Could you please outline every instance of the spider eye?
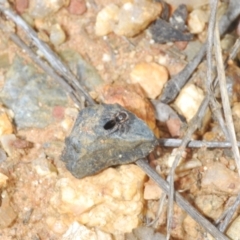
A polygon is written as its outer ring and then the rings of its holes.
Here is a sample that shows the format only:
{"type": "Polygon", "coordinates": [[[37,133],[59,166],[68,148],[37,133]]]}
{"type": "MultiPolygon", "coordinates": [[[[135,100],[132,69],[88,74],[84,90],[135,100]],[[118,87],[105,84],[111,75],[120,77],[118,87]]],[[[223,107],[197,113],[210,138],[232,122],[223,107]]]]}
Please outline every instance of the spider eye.
{"type": "Polygon", "coordinates": [[[119,113],[118,117],[117,117],[120,122],[124,122],[128,117],[127,113],[123,112],[122,112],[120,113],[119,113]]]}
{"type": "Polygon", "coordinates": [[[103,126],[105,130],[109,130],[113,128],[114,128],[115,124],[116,126],[116,121],[112,120],[109,121],[103,126]]]}

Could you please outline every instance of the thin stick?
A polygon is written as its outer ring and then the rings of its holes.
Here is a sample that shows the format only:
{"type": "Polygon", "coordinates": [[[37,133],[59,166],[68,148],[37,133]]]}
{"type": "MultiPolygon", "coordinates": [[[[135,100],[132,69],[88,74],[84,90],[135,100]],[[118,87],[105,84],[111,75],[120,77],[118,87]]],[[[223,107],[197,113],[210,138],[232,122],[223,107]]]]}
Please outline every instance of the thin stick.
{"type": "Polygon", "coordinates": [[[81,92],[89,103],[89,104],[94,105],[95,103],[91,97],[85,89],[80,85],[79,81],[76,77],[60,59],[55,52],[53,52],[49,46],[45,43],[39,39],[35,31],[17,14],[11,9],[10,10],[10,6],[6,7],[7,3],[7,1],[6,0],[4,5],[2,0],[0,6],[0,12],[2,12],[6,17],[10,19],[18,26],[25,31],[26,35],[27,35],[43,54],[55,71],[61,75],[75,88],[81,92]]]}
{"type": "Polygon", "coordinates": [[[215,51],[217,66],[218,76],[221,96],[223,108],[226,121],[229,135],[229,140],[232,144],[232,148],[235,160],[239,175],[240,175],[240,157],[239,150],[237,145],[237,141],[234,127],[233,122],[231,110],[228,95],[225,76],[224,65],[222,57],[220,43],[220,39],[218,29],[216,26],[215,31],[214,39],[215,43],[214,45],[215,47],[215,51]]]}
{"type": "Polygon", "coordinates": [[[163,212],[163,208],[165,203],[167,199],[166,200],[167,194],[164,192],[163,191],[159,200],[159,204],[155,219],[153,221],[146,225],[146,226],[150,227],[151,226],[156,227],[157,225],[157,223],[161,216],[163,212]]]}
{"type": "Polygon", "coordinates": [[[213,115],[214,120],[218,122],[219,126],[220,126],[222,131],[224,135],[226,140],[229,140],[229,134],[227,129],[226,124],[223,118],[221,109],[220,105],[216,99],[215,98],[213,92],[210,96],[210,105],[211,111],[213,115]]]}
{"type": "MultiPolygon", "coordinates": [[[[171,228],[173,216],[173,209],[174,187],[174,180],[175,170],[178,165],[185,147],[186,147],[192,134],[196,129],[194,125],[191,128],[190,126],[184,139],[181,144],[182,148],[178,150],[178,152],[176,156],[170,171],[169,177],[170,181],[170,190],[168,206],[167,223],[167,235],[166,239],[168,240],[170,237],[171,228]]],[[[212,76],[212,61],[211,57],[213,41],[213,34],[215,25],[217,8],[218,0],[211,0],[210,4],[211,8],[211,12],[209,22],[208,32],[207,47],[207,61],[208,65],[207,74],[207,84],[208,96],[212,96],[213,95],[211,90],[212,76]]],[[[203,114],[202,117],[204,116],[203,114]]]]}
{"type": "Polygon", "coordinates": [[[211,14],[210,14],[208,30],[207,45],[207,55],[206,53],[207,61],[207,70],[206,87],[208,94],[210,97],[210,105],[212,112],[219,123],[226,138],[227,140],[229,137],[229,135],[223,119],[222,114],[220,111],[219,105],[216,100],[212,89],[213,85],[213,79],[212,74],[213,70],[212,63],[213,62],[212,58],[212,54],[214,34],[215,25],[216,21],[217,9],[218,0],[211,0],[210,3],[211,14]]]}
{"type": "MultiPolygon", "coordinates": [[[[212,142],[196,140],[192,140],[187,143],[186,147],[191,148],[204,148],[202,147],[209,148],[231,148],[232,146],[230,142],[220,142],[212,141],[212,142]]],[[[182,139],[167,139],[161,138],[163,139],[158,139],[159,146],[168,147],[180,147],[182,144],[182,139]]],[[[240,142],[237,142],[238,147],[240,147],[240,142]]]]}
{"type": "Polygon", "coordinates": [[[234,44],[234,45],[231,50],[228,58],[227,61],[235,58],[239,52],[240,46],[240,37],[239,37],[234,44]]]}
{"type": "MultiPolygon", "coordinates": [[[[229,135],[228,131],[226,127],[226,124],[223,118],[221,109],[220,105],[217,101],[214,96],[214,94],[210,94],[210,104],[211,110],[215,119],[219,124],[224,134],[226,139],[229,140],[229,135]]],[[[235,42],[233,47],[231,49],[229,55],[224,62],[224,65],[225,69],[228,65],[228,63],[231,59],[232,61],[236,56],[240,49],[240,38],[238,38],[235,42]]],[[[212,87],[216,87],[218,82],[218,78],[215,78],[212,84],[212,87]]]]}
{"type": "MultiPolygon", "coordinates": [[[[177,192],[176,191],[174,195],[176,203],[184,210],[195,220],[204,228],[215,238],[219,240],[229,240],[229,238],[227,237],[221,232],[210,222],[205,218],[188,202],[177,192]]],[[[136,163],[149,177],[153,179],[164,192],[169,195],[169,185],[165,180],[161,178],[156,171],[152,169],[146,161],[145,159],[140,159],[136,161],[136,163]]]]}
{"type": "Polygon", "coordinates": [[[179,148],[177,152],[172,166],[170,170],[169,177],[169,182],[170,188],[169,199],[168,216],[168,220],[169,228],[171,225],[171,216],[173,215],[172,210],[173,212],[174,184],[174,176],[175,170],[178,165],[182,155],[185,149],[189,142],[192,135],[196,130],[199,126],[206,112],[209,102],[209,96],[207,95],[204,99],[197,113],[191,121],[189,125],[190,126],[187,130],[179,148]]]}
{"type": "Polygon", "coordinates": [[[232,219],[233,216],[240,204],[240,195],[239,193],[234,203],[231,207],[232,208],[228,209],[226,216],[224,219],[225,220],[221,222],[218,228],[221,232],[224,232],[226,229],[229,223],[232,219]]]}
{"type": "MultiPolygon", "coordinates": [[[[218,0],[210,0],[210,7],[211,11],[209,21],[208,31],[207,44],[207,55],[206,53],[207,61],[207,71],[206,88],[209,96],[213,96],[212,85],[213,81],[212,74],[213,67],[212,66],[212,56],[213,42],[213,38],[216,20],[217,8],[218,0]]],[[[215,106],[215,101],[213,97],[210,98],[210,104],[211,102],[212,106],[215,106]]]]}

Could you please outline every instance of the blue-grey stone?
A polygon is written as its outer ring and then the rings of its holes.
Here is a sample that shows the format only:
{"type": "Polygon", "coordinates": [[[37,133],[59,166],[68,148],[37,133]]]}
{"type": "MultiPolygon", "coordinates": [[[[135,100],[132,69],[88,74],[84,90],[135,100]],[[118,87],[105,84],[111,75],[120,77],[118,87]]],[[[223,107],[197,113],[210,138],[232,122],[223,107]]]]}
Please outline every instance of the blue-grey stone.
{"type": "Polygon", "coordinates": [[[55,82],[51,79],[44,73],[40,73],[34,66],[29,64],[25,62],[25,60],[17,56],[14,60],[12,65],[6,75],[5,81],[5,85],[0,93],[0,97],[3,103],[9,108],[13,110],[14,114],[15,122],[18,128],[22,128],[35,127],[41,128],[45,127],[54,121],[52,114],[53,106],[66,106],[68,102],[68,98],[64,90],[55,82]]]}
{"type": "Polygon", "coordinates": [[[78,53],[71,50],[66,50],[62,52],[61,51],[60,55],[68,64],[72,72],[77,76],[80,81],[81,85],[85,86],[88,91],[92,91],[96,89],[96,87],[97,87],[103,84],[104,82],[100,76],[95,68],[89,63],[78,53]]]}

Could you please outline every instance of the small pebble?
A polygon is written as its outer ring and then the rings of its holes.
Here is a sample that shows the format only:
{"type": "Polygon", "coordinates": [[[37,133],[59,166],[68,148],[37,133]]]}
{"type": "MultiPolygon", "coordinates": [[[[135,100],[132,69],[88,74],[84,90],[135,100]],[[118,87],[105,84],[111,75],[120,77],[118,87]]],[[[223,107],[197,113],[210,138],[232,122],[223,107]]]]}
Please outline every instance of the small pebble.
{"type": "Polygon", "coordinates": [[[188,24],[189,30],[192,34],[196,34],[200,33],[204,30],[206,23],[208,20],[208,14],[204,11],[200,9],[194,9],[189,15],[188,20],[188,24]]]}
{"type": "Polygon", "coordinates": [[[50,34],[50,40],[53,45],[57,46],[63,43],[63,41],[64,43],[66,39],[66,35],[65,33],[59,24],[55,24],[51,27],[50,34]]]}
{"type": "Polygon", "coordinates": [[[102,61],[105,62],[110,62],[111,60],[111,56],[108,54],[103,54],[102,61]]]}
{"type": "Polygon", "coordinates": [[[9,134],[13,133],[13,126],[7,114],[3,112],[4,113],[0,113],[0,136],[2,135],[9,134]]]}
{"type": "Polygon", "coordinates": [[[28,8],[29,2],[28,0],[15,0],[15,3],[16,11],[21,14],[22,13],[28,8]]]}
{"type": "Polygon", "coordinates": [[[29,4],[29,6],[28,13],[34,18],[43,18],[48,16],[56,12],[62,7],[66,4],[66,0],[31,0],[29,4]]]}
{"type": "Polygon", "coordinates": [[[239,240],[240,238],[240,230],[239,232],[240,226],[240,216],[238,216],[231,224],[227,231],[227,236],[233,240],[239,240]]]}
{"type": "Polygon", "coordinates": [[[79,15],[81,15],[87,11],[87,9],[86,2],[83,0],[70,0],[69,7],[68,5],[68,10],[70,14],[79,15]]]}
{"type": "Polygon", "coordinates": [[[161,92],[165,83],[167,82],[168,78],[168,72],[166,68],[165,67],[158,64],[151,62],[153,63],[140,63],[136,65],[133,69],[130,74],[130,79],[132,83],[139,83],[141,87],[142,87],[146,94],[148,98],[154,99],[161,94],[161,92]]]}
{"type": "Polygon", "coordinates": [[[166,121],[166,125],[171,136],[175,138],[178,137],[180,137],[181,133],[180,131],[181,129],[182,123],[180,119],[178,118],[170,118],[170,119],[166,121]]]}
{"type": "Polygon", "coordinates": [[[225,34],[222,40],[221,41],[221,46],[222,50],[229,51],[234,44],[236,40],[236,37],[234,35],[230,34],[225,34]]]}
{"type": "Polygon", "coordinates": [[[157,3],[158,2],[145,1],[135,0],[133,3],[129,2],[125,3],[120,10],[118,17],[118,23],[114,29],[114,33],[121,36],[132,37],[138,34],[143,30],[153,21],[161,14],[162,9],[161,4],[157,3]]]}
{"type": "Polygon", "coordinates": [[[4,150],[8,155],[9,156],[11,156],[13,154],[14,148],[12,144],[12,142],[16,140],[17,139],[15,135],[13,134],[9,134],[7,135],[3,135],[0,137],[0,141],[2,146],[4,150]]]}
{"type": "Polygon", "coordinates": [[[232,114],[234,117],[234,115],[240,119],[240,103],[238,102],[237,102],[233,104],[232,110],[232,114]]]}
{"type": "Polygon", "coordinates": [[[204,98],[204,94],[203,90],[197,87],[193,84],[189,84],[185,86],[181,91],[174,103],[174,105],[178,112],[184,116],[188,122],[192,119],[197,112],[204,98]]]}
{"type": "Polygon", "coordinates": [[[179,30],[183,32],[184,30],[185,32],[186,28],[185,24],[187,19],[188,13],[187,6],[184,4],[180,4],[177,8],[173,13],[170,19],[169,18],[170,23],[174,28],[179,30]]]}
{"type": "Polygon", "coordinates": [[[108,5],[104,8],[97,14],[95,28],[95,32],[97,36],[103,36],[108,34],[113,31],[116,21],[117,23],[117,19],[119,12],[119,7],[113,3],[108,5]]]}
{"type": "Polygon", "coordinates": [[[153,38],[156,43],[166,44],[168,46],[172,46],[174,41],[188,41],[192,40],[193,36],[192,34],[188,33],[184,33],[181,31],[173,27],[170,23],[165,21],[160,18],[159,18],[150,26],[149,31],[151,33],[151,37],[153,38]]]}
{"type": "Polygon", "coordinates": [[[52,111],[52,114],[55,119],[59,120],[63,120],[64,116],[64,114],[65,108],[61,106],[55,106],[52,111]]]}
{"type": "Polygon", "coordinates": [[[166,55],[164,54],[160,54],[159,59],[158,57],[158,62],[160,65],[164,65],[164,66],[168,64],[169,61],[168,60],[166,55]]]}
{"type": "Polygon", "coordinates": [[[176,47],[180,50],[183,50],[187,47],[188,43],[187,41],[178,41],[174,43],[176,47]]]}
{"type": "Polygon", "coordinates": [[[186,162],[185,162],[178,167],[177,170],[179,172],[184,172],[184,171],[196,168],[203,166],[202,165],[201,161],[197,159],[194,159],[190,160],[186,162]]]}
{"type": "Polygon", "coordinates": [[[113,32],[118,35],[123,36],[132,37],[136,35],[146,28],[146,27],[160,15],[162,8],[160,3],[143,0],[135,0],[133,3],[129,2],[126,3],[120,8],[116,5],[112,3],[108,5],[99,12],[96,19],[95,30],[96,35],[103,36],[113,32]]]}
{"type": "Polygon", "coordinates": [[[6,187],[7,183],[8,177],[0,172],[0,189],[4,187],[6,187]]]}

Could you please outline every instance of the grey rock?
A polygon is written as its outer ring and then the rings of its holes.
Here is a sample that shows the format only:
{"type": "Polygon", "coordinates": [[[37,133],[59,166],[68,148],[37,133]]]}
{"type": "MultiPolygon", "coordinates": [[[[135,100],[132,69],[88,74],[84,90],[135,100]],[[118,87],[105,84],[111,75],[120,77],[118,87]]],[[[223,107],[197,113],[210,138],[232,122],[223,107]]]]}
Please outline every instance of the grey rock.
{"type": "Polygon", "coordinates": [[[184,4],[180,4],[177,8],[173,13],[170,19],[170,22],[172,26],[180,31],[185,31],[186,29],[186,28],[185,24],[187,20],[188,14],[187,6],[184,4]]]}
{"type": "Polygon", "coordinates": [[[140,158],[147,156],[157,143],[157,141],[153,133],[144,122],[133,114],[117,104],[111,105],[104,104],[83,109],[78,116],[70,136],[66,138],[64,151],[62,155],[62,159],[66,164],[67,169],[77,178],[83,178],[87,176],[93,175],[111,166],[130,163],[134,162],[140,158]]]}
{"type": "Polygon", "coordinates": [[[152,100],[151,102],[153,103],[155,110],[155,115],[156,119],[162,122],[165,122],[171,118],[175,118],[179,119],[179,117],[177,113],[168,105],[164,103],[163,103],[159,100],[152,100]]]}
{"type": "Polygon", "coordinates": [[[41,128],[45,127],[54,121],[52,114],[53,106],[63,106],[67,105],[68,99],[66,94],[64,90],[56,83],[52,80],[48,79],[46,75],[38,72],[38,71],[34,66],[26,64],[24,60],[17,56],[14,60],[12,65],[6,75],[6,79],[5,84],[0,94],[0,97],[3,103],[9,108],[13,110],[15,118],[15,122],[18,128],[22,128],[35,127],[41,128]]]}
{"type": "Polygon", "coordinates": [[[183,33],[183,32],[176,29],[169,23],[159,18],[152,24],[151,25],[149,29],[153,39],[156,43],[163,43],[179,41],[189,41],[193,39],[193,35],[189,33],[183,33]]]}
{"type": "Polygon", "coordinates": [[[81,85],[85,86],[88,91],[93,91],[97,87],[103,84],[104,82],[94,67],[89,63],[79,54],[78,53],[71,50],[66,50],[62,52],[61,51],[60,55],[68,64],[72,72],[77,76],[80,81],[81,85]]]}

